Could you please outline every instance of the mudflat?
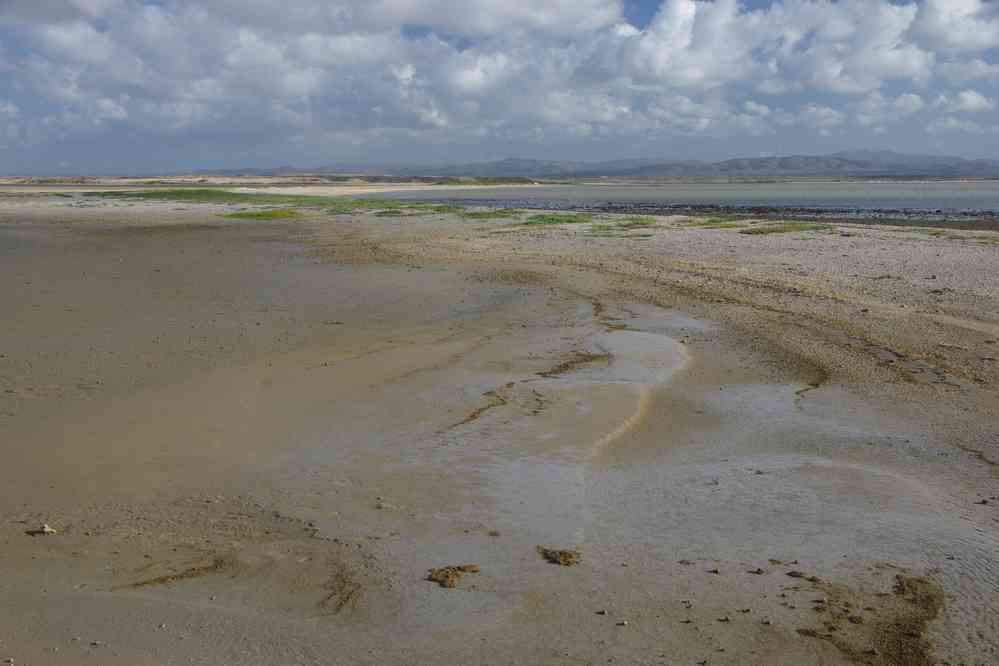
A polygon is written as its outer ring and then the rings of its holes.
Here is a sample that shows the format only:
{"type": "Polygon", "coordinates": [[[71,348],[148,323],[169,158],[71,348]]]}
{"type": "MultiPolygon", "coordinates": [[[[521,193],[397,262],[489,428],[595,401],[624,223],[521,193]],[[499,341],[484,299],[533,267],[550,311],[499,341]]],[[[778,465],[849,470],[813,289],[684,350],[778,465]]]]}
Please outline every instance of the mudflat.
{"type": "Polygon", "coordinates": [[[580,215],[424,206],[239,203],[90,196],[84,193],[17,191],[0,199],[0,589],[0,656],[16,664],[643,663],[738,664],[979,664],[999,661],[999,233],[665,216],[580,215]]]}

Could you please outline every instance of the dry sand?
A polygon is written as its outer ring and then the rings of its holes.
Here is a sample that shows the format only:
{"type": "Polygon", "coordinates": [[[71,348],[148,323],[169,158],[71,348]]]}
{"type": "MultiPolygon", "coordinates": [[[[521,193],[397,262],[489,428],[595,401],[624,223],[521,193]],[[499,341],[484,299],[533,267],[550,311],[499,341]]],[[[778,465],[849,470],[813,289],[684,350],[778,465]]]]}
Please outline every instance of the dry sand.
{"type": "Polygon", "coordinates": [[[519,220],[471,221],[452,216],[307,215],[274,223],[226,220],[224,206],[8,196],[0,207],[0,433],[0,591],[0,656],[21,664],[633,663],[742,664],[986,664],[999,662],[999,430],[999,247],[980,235],[847,225],[827,231],[751,236],[673,218],[609,235],[586,225],[524,227],[519,220]],[[562,566],[545,561],[538,548],[579,552],[562,566]],[[440,586],[430,570],[457,572],[440,586]],[[45,523],[57,533],[30,535],[45,523]]]}

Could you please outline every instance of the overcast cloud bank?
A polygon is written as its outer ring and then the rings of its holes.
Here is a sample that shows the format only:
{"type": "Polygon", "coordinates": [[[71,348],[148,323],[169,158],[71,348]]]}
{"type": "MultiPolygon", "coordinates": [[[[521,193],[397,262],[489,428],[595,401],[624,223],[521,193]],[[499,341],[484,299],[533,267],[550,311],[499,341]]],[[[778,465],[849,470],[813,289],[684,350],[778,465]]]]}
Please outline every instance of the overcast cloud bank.
{"type": "Polygon", "coordinates": [[[508,0],[369,0],[362,2],[231,0],[147,3],[124,0],[0,0],[0,171],[131,170],[229,165],[319,164],[344,160],[464,160],[516,154],[569,158],[730,156],[764,151],[782,154],[873,146],[994,158],[999,140],[999,57],[999,3],[976,0],[931,0],[904,3],[881,0],[780,0],[753,8],[733,0],[665,0],[647,26],[629,24],[622,3],[604,0],[555,0],[544,3],[513,3],[508,0]]]}

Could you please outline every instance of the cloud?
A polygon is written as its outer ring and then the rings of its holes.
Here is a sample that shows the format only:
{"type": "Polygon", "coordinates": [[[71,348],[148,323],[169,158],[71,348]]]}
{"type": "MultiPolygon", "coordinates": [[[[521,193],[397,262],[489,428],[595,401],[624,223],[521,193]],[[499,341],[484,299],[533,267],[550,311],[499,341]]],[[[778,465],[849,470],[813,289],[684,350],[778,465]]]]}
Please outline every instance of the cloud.
{"type": "Polygon", "coordinates": [[[977,80],[999,80],[999,64],[993,64],[977,58],[966,61],[951,61],[939,64],[937,70],[940,75],[949,81],[957,83],[964,83],[977,80]]]}
{"type": "Polygon", "coordinates": [[[789,80],[808,87],[843,94],[859,94],[878,89],[887,81],[900,79],[923,83],[930,79],[936,55],[915,42],[907,41],[906,36],[918,13],[914,4],[898,5],[880,0],[844,0],[834,3],[822,3],[803,0],[787,0],[774,4],[761,18],[760,32],[770,37],[764,47],[771,58],[770,67],[777,79],[789,80]]]}
{"type": "Polygon", "coordinates": [[[887,98],[877,91],[868,95],[855,106],[856,120],[863,127],[882,128],[887,124],[900,121],[925,109],[925,104],[921,96],[913,93],[902,94],[895,98],[887,98]]]}
{"type": "Polygon", "coordinates": [[[554,0],[542,3],[477,0],[455,3],[444,0],[300,0],[286,4],[260,0],[169,1],[152,4],[122,0],[69,0],[49,3],[0,0],[0,89],[20,110],[18,136],[22,146],[76,137],[124,135],[185,150],[230,154],[233,146],[267,156],[279,150],[307,151],[309,156],[364,154],[358,146],[486,146],[501,152],[511,145],[579,145],[604,136],[669,143],[671,137],[750,139],[794,130],[802,143],[817,135],[855,136],[865,130],[888,131],[919,115],[919,127],[945,127],[955,115],[993,111],[999,84],[999,4],[974,0],[778,0],[752,10],[738,0],[664,0],[646,27],[626,23],[621,0],[554,0]]]}
{"type": "Polygon", "coordinates": [[[927,131],[935,134],[961,132],[959,133],[981,134],[985,131],[982,125],[974,121],[952,117],[944,117],[935,120],[928,125],[927,131]]]}
{"type": "Polygon", "coordinates": [[[459,3],[448,0],[373,0],[365,3],[357,3],[363,8],[356,11],[356,17],[365,24],[384,28],[404,24],[422,26],[470,36],[495,34],[512,30],[534,30],[557,35],[572,35],[611,26],[622,18],[622,6],[620,0],[548,0],[544,2],[499,2],[495,0],[465,0],[459,3]]]}
{"type": "Polygon", "coordinates": [[[983,0],[924,0],[920,6],[918,16],[913,28],[933,47],[956,51],[981,51],[999,46],[999,10],[994,2],[983,0]]]}
{"type": "Polygon", "coordinates": [[[846,114],[830,107],[812,103],[803,106],[798,115],[798,121],[805,126],[818,130],[822,135],[829,135],[833,129],[843,125],[846,120],[846,114]]]}
{"type": "Polygon", "coordinates": [[[42,2],[35,0],[0,0],[0,25],[7,24],[45,23],[69,21],[90,18],[97,18],[118,4],[121,0],[50,0],[42,2]]]}
{"type": "Polygon", "coordinates": [[[955,97],[951,98],[944,96],[939,96],[935,103],[936,107],[950,113],[979,113],[991,111],[995,109],[995,102],[976,91],[968,89],[960,91],[955,97]]]}

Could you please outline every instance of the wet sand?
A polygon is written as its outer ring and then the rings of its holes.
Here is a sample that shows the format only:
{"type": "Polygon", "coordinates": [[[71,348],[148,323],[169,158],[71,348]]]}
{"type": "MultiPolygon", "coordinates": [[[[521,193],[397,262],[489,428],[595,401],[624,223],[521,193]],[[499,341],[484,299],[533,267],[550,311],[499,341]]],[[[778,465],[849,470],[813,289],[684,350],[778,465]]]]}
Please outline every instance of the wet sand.
{"type": "Polygon", "coordinates": [[[18,664],[531,663],[887,664],[990,663],[999,658],[999,502],[997,421],[999,256],[976,235],[849,227],[847,232],[752,236],[696,226],[685,218],[657,218],[655,225],[606,237],[583,225],[523,227],[519,220],[473,221],[450,215],[329,215],[315,209],[292,221],[233,221],[226,206],[8,197],[0,212],[0,306],[8,323],[0,331],[1,572],[0,655],[18,664]],[[430,568],[475,564],[449,589],[426,579],[430,568]],[[575,567],[547,563],[537,547],[577,550],[575,567]],[[58,533],[31,536],[44,523],[58,533]]]}

